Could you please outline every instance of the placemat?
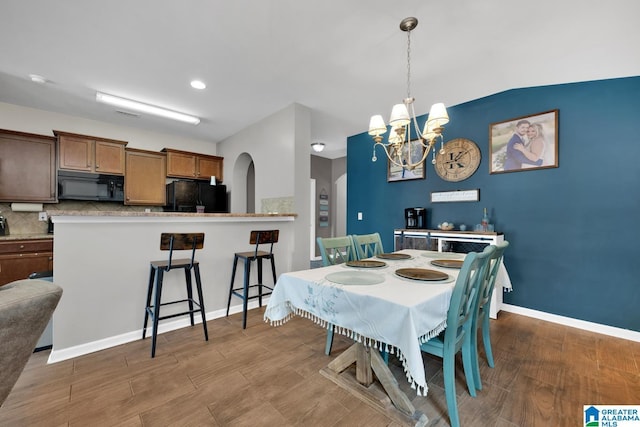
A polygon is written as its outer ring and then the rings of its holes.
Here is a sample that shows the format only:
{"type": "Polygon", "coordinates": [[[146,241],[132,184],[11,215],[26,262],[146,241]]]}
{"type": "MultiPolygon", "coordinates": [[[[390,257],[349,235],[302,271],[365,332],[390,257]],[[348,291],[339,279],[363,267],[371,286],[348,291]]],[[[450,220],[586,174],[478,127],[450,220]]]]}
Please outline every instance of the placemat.
{"type": "Polygon", "coordinates": [[[349,271],[344,271],[331,273],[326,275],[325,278],[331,282],[346,285],[372,285],[384,282],[384,276],[374,273],[362,271],[353,270],[349,271]]]}
{"type": "Polygon", "coordinates": [[[431,263],[432,265],[441,267],[450,268],[461,269],[462,266],[464,261],[463,260],[443,259],[439,259],[437,260],[432,260],[431,263]]]}
{"type": "Polygon", "coordinates": [[[376,255],[376,257],[382,259],[397,260],[412,259],[411,255],[403,253],[383,253],[376,255]]]}
{"type": "Polygon", "coordinates": [[[449,275],[445,273],[439,271],[420,268],[402,268],[396,270],[395,273],[399,276],[415,280],[428,281],[442,281],[448,279],[449,275]]]}
{"type": "Polygon", "coordinates": [[[429,258],[444,259],[460,259],[464,258],[466,254],[462,253],[448,252],[426,251],[422,253],[421,252],[421,256],[429,258]]]}
{"type": "Polygon", "coordinates": [[[353,261],[349,261],[345,262],[345,265],[349,267],[366,268],[377,268],[384,267],[387,265],[385,262],[372,260],[351,260],[353,261]]]}

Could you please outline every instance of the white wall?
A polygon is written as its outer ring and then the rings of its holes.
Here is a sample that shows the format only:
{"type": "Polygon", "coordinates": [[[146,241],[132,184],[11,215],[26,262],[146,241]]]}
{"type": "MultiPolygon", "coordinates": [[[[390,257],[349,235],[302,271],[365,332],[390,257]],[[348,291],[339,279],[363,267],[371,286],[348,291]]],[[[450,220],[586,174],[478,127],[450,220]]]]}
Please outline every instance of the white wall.
{"type": "MultiPolygon", "coordinates": [[[[295,135],[294,130],[295,125],[294,104],[256,123],[251,125],[234,135],[218,143],[218,155],[225,157],[225,170],[233,170],[237,160],[243,153],[247,153],[254,162],[256,181],[255,185],[256,211],[260,211],[260,201],[265,198],[292,197],[294,192],[293,181],[290,176],[292,168],[287,167],[294,164],[295,135]]],[[[232,194],[232,212],[236,197],[233,194],[233,176],[230,180],[225,177],[225,183],[232,194]]]]}
{"type": "MultiPolygon", "coordinates": [[[[295,222],[296,248],[293,265],[294,269],[309,269],[308,249],[309,242],[310,210],[309,180],[310,176],[310,109],[298,104],[293,104],[246,128],[218,144],[218,155],[223,156],[225,171],[233,171],[238,160],[242,161],[242,155],[246,153],[253,159],[255,171],[255,201],[256,211],[260,211],[261,200],[271,198],[294,197],[294,211],[298,216],[295,222]]],[[[231,212],[241,213],[240,208],[247,205],[244,200],[246,183],[234,183],[235,173],[228,179],[225,172],[225,183],[231,194],[231,212]]]]}
{"type": "Polygon", "coordinates": [[[171,148],[213,155],[217,155],[217,144],[209,141],[199,140],[180,137],[173,135],[142,130],[110,124],[93,120],[35,109],[0,102],[0,128],[10,130],[53,136],[53,130],[58,130],[87,135],[119,140],[128,141],[127,147],[155,151],[159,151],[164,148],[171,148]]]}

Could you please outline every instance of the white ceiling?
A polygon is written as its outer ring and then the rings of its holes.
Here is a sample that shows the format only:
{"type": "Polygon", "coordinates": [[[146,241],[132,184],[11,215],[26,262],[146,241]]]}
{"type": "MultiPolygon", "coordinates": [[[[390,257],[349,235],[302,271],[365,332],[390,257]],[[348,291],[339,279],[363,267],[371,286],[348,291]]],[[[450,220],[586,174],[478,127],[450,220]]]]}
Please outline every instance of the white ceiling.
{"type": "Polygon", "coordinates": [[[346,154],[346,137],[366,130],[370,115],[377,113],[388,118],[392,104],[400,102],[406,96],[406,34],[399,30],[399,21],[408,16],[418,17],[419,25],[412,33],[411,89],[418,114],[425,114],[433,102],[440,101],[453,105],[513,88],[639,75],[640,2],[636,0],[525,0],[391,0],[187,0],[181,1],[159,0],[3,0],[0,4],[0,101],[118,124],[218,142],[296,101],[312,110],[312,141],[321,141],[328,145],[323,155],[332,159],[346,154]],[[128,117],[94,100],[97,90],[199,116],[203,120],[196,126],[150,117],[128,117]],[[209,86],[203,92],[192,89],[188,83],[197,77],[209,86]],[[43,86],[30,82],[28,74],[42,74],[49,82],[43,86]]]}

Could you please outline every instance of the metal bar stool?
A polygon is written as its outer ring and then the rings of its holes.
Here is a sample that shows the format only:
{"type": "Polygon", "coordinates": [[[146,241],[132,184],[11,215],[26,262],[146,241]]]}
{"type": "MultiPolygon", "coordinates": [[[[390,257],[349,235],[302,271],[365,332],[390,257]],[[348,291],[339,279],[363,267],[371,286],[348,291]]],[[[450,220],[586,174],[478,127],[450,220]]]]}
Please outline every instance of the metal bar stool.
{"type": "Polygon", "coordinates": [[[188,314],[190,318],[191,325],[194,326],[194,313],[200,313],[204,330],[205,340],[208,341],[208,335],[201,282],[199,264],[194,258],[196,249],[203,249],[204,233],[161,233],[160,249],[169,251],[168,260],[150,261],[150,275],[149,279],[142,339],[145,339],[149,317],[152,319],[152,341],[151,358],[155,357],[156,341],[159,321],[188,314]],[[174,269],[183,269],[185,274],[187,298],[179,300],[162,303],[161,298],[164,273],[174,269]],[[189,310],[160,317],[160,307],[187,302],[189,310]],[[191,250],[191,259],[173,259],[173,250],[191,250]],[[191,270],[194,274],[198,296],[197,302],[193,297],[191,270]],[[151,305],[153,292],[155,296],[154,301],[151,305]]]}
{"type": "Polygon", "coordinates": [[[235,253],[226,315],[228,316],[232,296],[235,295],[243,300],[243,329],[246,329],[246,321],[248,300],[258,298],[260,308],[262,305],[262,297],[272,294],[273,288],[263,284],[262,269],[262,259],[270,259],[274,286],[276,282],[276,273],[274,256],[273,251],[273,244],[278,242],[279,230],[265,230],[257,231],[255,230],[250,232],[250,244],[256,245],[253,251],[235,253]],[[234,288],[234,284],[237,266],[239,258],[244,261],[244,279],[242,288],[234,288]],[[253,285],[249,285],[250,277],[251,265],[253,261],[257,261],[258,273],[258,283],[253,285]],[[249,289],[258,287],[258,295],[249,296],[249,289]],[[270,244],[269,252],[258,249],[263,244],[270,244]],[[263,288],[269,289],[268,293],[263,292],[263,288]]]}

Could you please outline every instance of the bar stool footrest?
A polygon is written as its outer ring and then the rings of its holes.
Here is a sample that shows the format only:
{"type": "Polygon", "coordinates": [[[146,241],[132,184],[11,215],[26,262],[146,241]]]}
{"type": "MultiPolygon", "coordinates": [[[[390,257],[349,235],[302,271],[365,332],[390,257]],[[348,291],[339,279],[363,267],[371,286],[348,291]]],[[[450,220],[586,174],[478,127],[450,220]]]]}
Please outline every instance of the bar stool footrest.
{"type": "MultiPolygon", "coordinates": [[[[249,291],[250,289],[262,286],[262,287],[271,290],[268,292],[263,292],[260,296],[259,294],[257,295],[247,296],[246,299],[249,300],[261,297],[270,296],[273,292],[273,288],[270,287],[265,285],[252,285],[248,287],[249,291]]],[[[242,299],[245,299],[244,292],[244,288],[242,287],[238,288],[232,289],[232,294],[242,299]]]]}
{"type": "MultiPolygon", "coordinates": [[[[188,310],[183,312],[170,314],[170,315],[160,316],[156,319],[159,320],[157,321],[186,315],[195,314],[201,314],[201,308],[199,303],[192,299],[191,302],[194,306],[194,310],[188,310]]],[[[168,305],[176,304],[181,303],[187,303],[191,300],[187,299],[182,300],[178,300],[169,302],[161,303],[160,307],[168,305]]],[[[153,310],[154,306],[152,305],[148,307],[147,306],[146,310],[149,315],[151,319],[154,319],[154,315],[153,310]]]]}

